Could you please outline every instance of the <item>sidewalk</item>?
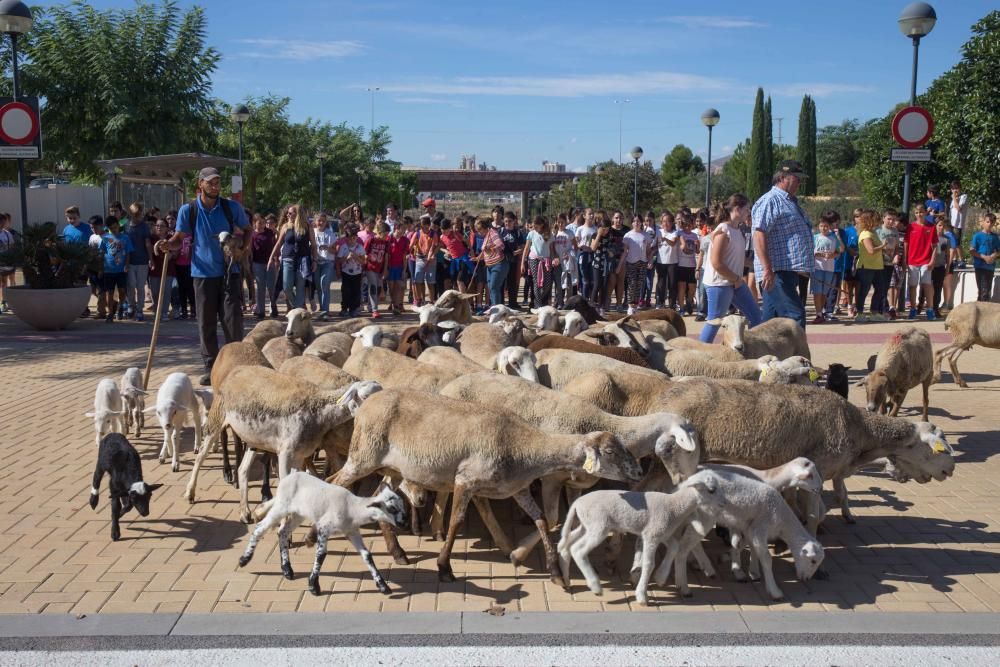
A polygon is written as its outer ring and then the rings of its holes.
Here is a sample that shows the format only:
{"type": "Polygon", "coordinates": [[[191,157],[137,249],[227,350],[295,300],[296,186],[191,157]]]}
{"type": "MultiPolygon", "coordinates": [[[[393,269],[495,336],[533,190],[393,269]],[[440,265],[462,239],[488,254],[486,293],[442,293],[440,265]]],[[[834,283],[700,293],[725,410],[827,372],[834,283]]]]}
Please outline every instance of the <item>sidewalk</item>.
{"type": "MultiPolygon", "coordinates": [[[[514,569],[491,545],[475,513],[457,543],[452,560],[458,582],[438,584],[434,561],[441,543],[408,535],[400,538],[415,564],[394,566],[376,529],[364,534],[394,592],[389,597],[377,593],[361,560],[345,540],[332,540],[320,580],[324,594],[316,598],[306,592],[305,574],[312,565],[313,550],[301,545],[302,530],[296,531],[292,560],[298,577],[292,582],[281,578],[274,533],[264,538],[253,562],[243,570],[236,565],[248,532],[237,516],[238,491],[222,481],[220,456],[210,456],[193,506],[181,497],[192,466],[191,433],[186,433],[180,474],[156,462],[163,435],[152,417],[149,430],[133,442],[143,456],[146,481],[166,484],[154,496],[150,517],[125,516],[120,543],[111,543],[105,483],[96,513],[87,504],[95,456],[93,423],[82,414],[92,408],[94,386],[101,377],[118,378],[129,365],[143,367],[152,324],[79,320],[71,331],[34,333],[6,314],[0,317],[0,439],[5,461],[0,477],[0,614],[30,614],[290,612],[481,612],[497,604],[509,613],[534,611],[923,612],[1000,612],[1000,468],[997,405],[1000,389],[1000,352],[975,348],[959,361],[970,389],[959,389],[947,374],[931,391],[931,419],[942,427],[957,452],[955,477],[943,483],[901,485],[879,476],[855,476],[848,481],[858,523],[848,527],[833,508],[820,537],[826,549],[829,580],[797,583],[788,557],[775,560],[775,574],[789,599],[772,604],[760,584],[735,584],[724,570],[721,580],[705,580],[692,571],[693,599],[681,599],[672,587],[651,587],[652,607],[636,606],[628,582],[605,579],[604,597],[591,595],[577,572],[569,592],[550,584],[537,549],[527,566],[514,569]]],[[[885,337],[902,323],[858,325],[834,324],[808,327],[815,363],[822,366],[835,361],[850,365],[855,379],[885,337]]],[[[164,322],[149,389],[154,392],[166,375],[179,370],[196,376],[201,370],[194,322],[164,322]]],[[[530,529],[510,503],[496,503],[498,517],[520,537],[530,529]]],[[[924,323],[937,347],[949,339],[942,322],[924,323]]],[[[911,391],[903,412],[918,417],[919,389],[911,391]]],[[[852,402],[861,404],[861,388],[852,387],[852,402]]],[[[256,483],[249,492],[252,503],[260,498],[256,483]]],[[[721,554],[718,544],[708,551],[714,558],[721,554]]]]}

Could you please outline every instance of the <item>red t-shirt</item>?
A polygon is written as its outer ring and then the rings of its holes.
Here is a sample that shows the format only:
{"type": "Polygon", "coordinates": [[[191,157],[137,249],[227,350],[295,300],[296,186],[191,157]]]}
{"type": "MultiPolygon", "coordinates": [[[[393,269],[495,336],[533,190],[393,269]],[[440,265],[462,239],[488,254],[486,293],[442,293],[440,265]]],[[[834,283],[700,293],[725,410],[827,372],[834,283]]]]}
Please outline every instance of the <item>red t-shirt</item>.
{"type": "Polygon", "coordinates": [[[452,229],[447,232],[442,234],[441,239],[443,245],[452,259],[458,259],[468,254],[468,249],[460,234],[453,233],[452,229]]]}
{"type": "Polygon", "coordinates": [[[403,268],[409,249],[410,241],[405,235],[400,237],[391,236],[388,240],[388,266],[391,268],[403,268]]]}
{"type": "Polygon", "coordinates": [[[389,243],[388,239],[380,239],[373,236],[364,243],[366,255],[366,271],[381,272],[384,267],[384,262],[389,243]]]}
{"type": "Polygon", "coordinates": [[[938,241],[938,237],[935,225],[914,222],[908,225],[905,234],[907,264],[913,266],[921,266],[930,264],[933,250],[938,241]]]}

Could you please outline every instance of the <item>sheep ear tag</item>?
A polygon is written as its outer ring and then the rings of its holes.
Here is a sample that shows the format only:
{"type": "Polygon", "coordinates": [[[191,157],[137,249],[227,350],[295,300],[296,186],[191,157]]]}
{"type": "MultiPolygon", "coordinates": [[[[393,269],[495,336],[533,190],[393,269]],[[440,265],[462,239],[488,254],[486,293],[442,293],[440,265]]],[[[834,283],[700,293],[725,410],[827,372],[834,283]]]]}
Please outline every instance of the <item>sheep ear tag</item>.
{"type": "Polygon", "coordinates": [[[937,438],[931,445],[932,450],[936,453],[947,453],[948,449],[943,441],[937,438]]]}
{"type": "Polygon", "coordinates": [[[814,369],[810,369],[808,376],[810,381],[813,382],[817,381],[820,377],[818,372],[814,369]]]}
{"type": "Polygon", "coordinates": [[[767,368],[763,368],[765,369],[761,369],[760,375],[760,379],[762,380],[767,376],[768,372],[767,368]]]}
{"type": "Polygon", "coordinates": [[[596,466],[596,462],[593,454],[588,452],[586,459],[583,465],[584,471],[589,474],[593,474],[595,470],[596,466]]]}

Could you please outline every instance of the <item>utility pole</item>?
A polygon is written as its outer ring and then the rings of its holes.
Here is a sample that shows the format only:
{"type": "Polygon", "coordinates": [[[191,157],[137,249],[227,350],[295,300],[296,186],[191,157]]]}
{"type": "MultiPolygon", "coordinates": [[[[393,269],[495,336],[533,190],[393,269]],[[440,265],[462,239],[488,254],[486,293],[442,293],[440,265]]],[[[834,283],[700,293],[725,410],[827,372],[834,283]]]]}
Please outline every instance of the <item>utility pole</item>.
{"type": "Polygon", "coordinates": [[[778,123],[777,142],[778,146],[782,145],[782,124],[783,118],[780,117],[776,119],[778,123]]]}
{"type": "Polygon", "coordinates": [[[371,109],[371,121],[370,130],[372,137],[374,134],[374,126],[375,104],[375,93],[381,90],[379,87],[370,87],[366,89],[371,95],[370,111],[371,109]]]}

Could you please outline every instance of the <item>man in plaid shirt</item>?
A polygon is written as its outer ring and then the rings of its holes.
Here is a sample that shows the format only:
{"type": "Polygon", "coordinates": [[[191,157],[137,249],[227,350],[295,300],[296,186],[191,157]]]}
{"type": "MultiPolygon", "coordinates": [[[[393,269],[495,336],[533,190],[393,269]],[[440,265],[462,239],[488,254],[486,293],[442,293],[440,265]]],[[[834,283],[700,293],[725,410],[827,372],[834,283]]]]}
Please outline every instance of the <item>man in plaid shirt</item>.
{"type": "Polygon", "coordinates": [[[795,320],[805,329],[805,309],[798,293],[799,277],[810,274],[814,260],[812,225],[795,197],[801,180],[806,177],[799,162],[790,159],[782,162],[774,175],[772,189],[756,201],[752,209],[752,225],[755,254],[754,263],[755,272],[762,285],[763,301],[763,317],[765,321],[775,317],[786,317],[795,320]]]}

